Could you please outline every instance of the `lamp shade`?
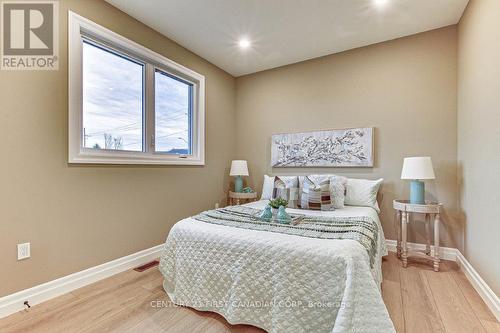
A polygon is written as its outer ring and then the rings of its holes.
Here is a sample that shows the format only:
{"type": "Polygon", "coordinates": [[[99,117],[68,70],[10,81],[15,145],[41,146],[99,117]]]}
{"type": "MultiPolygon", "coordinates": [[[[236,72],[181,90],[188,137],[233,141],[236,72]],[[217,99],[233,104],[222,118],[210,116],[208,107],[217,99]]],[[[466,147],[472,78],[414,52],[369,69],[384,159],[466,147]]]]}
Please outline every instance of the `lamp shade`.
{"type": "Polygon", "coordinates": [[[432,161],[430,157],[409,157],[404,159],[404,161],[401,175],[401,179],[423,180],[428,179],[435,179],[435,176],[433,168],[432,161]]]}
{"type": "Polygon", "coordinates": [[[249,174],[248,172],[247,161],[243,160],[233,160],[231,165],[230,176],[248,176],[249,174]]]}

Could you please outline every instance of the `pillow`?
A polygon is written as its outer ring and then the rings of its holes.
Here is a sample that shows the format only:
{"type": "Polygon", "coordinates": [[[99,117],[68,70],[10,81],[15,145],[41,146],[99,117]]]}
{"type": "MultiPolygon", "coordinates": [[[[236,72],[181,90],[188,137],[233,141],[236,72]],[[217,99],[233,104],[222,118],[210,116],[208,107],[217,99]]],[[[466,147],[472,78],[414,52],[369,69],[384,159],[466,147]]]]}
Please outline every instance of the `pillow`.
{"type": "MultiPolygon", "coordinates": [[[[347,178],[345,177],[332,174],[315,174],[313,175],[308,175],[309,179],[313,181],[316,185],[327,179],[330,181],[330,189],[331,203],[335,209],[339,209],[344,208],[345,193],[346,189],[347,178]]],[[[302,188],[305,177],[301,176],[299,179],[299,188],[302,188]]]]}
{"type": "MultiPolygon", "coordinates": [[[[272,199],[275,177],[273,176],[264,175],[264,179],[262,191],[261,200],[267,200],[272,199]]],[[[287,187],[292,188],[298,188],[298,180],[297,176],[279,176],[281,180],[283,180],[287,186],[287,187]]]]}
{"type": "Polygon", "coordinates": [[[274,179],[274,183],[272,195],[272,199],[282,198],[288,201],[287,207],[292,208],[297,208],[298,190],[298,182],[290,179],[288,184],[282,179],[285,177],[277,176],[274,179]]]}
{"type": "Polygon", "coordinates": [[[272,198],[272,194],[274,186],[274,177],[271,177],[267,175],[264,175],[264,180],[262,189],[261,200],[267,200],[272,198]]]}
{"type": "Polygon", "coordinates": [[[362,206],[371,207],[375,209],[380,214],[380,209],[377,202],[377,194],[380,186],[384,179],[372,180],[360,179],[356,179],[348,178],[347,180],[345,201],[345,205],[356,206],[362,206]]]}
{"type": "Polygon", "coordinates": [[[334,209],[331,201],[330,190],[330,179],[326,177],[320,177],[316,178],[314,177],[308,176],[301,179],[302,186],[300,190],[299,208],[303,209],[316,210],[329,211],[334,209]]]}
{"type": "Polygon", "coordinates": [[[330,182],[330,192],[332,204],[335,209],[341,209],[345,207],[345,201],[346,187],[348,179],[342,176],[333,175],[329,178],[330,182]]]}
{"type": "Polygon", "coordinates": [[[313,181],[313,183],[318,184],[324,180],[336,175],[330,174],[311,174],[313,175],[303,176],[298,176],[299,189],[303,187],[303,183],[306,178],[309,177],[309,180],[313,181]]]}

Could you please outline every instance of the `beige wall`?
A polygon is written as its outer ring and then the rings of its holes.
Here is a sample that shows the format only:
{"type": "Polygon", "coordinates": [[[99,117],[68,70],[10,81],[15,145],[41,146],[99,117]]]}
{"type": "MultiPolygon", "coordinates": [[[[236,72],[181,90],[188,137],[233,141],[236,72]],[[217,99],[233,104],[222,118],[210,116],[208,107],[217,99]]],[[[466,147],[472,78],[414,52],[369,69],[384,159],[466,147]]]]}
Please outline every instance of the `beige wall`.
{"type": "MultiPolygon", "coordinates": [[[[263,174],[303,174],[317,172],[331,172],[355,177],[386,178],[381,191],[382,220],[387,238],[394,240],[392,199],[408,197],[408,183],[399,179],[403,156],[429,155],[433,158],[437,179],[427,183],[428,198],[443,201],[446,210],[442,232],[444,245],[465,250],[466,256],[498,294],[499,265],[492,253],[498,253],[498,224],[492,208],[498,200],[500,157],[496,148],[500,133],[495,127],[500,117],[498,100],[500,49],[494,32],[499,29],[493,13],[500,11],[500,4],[494,0],[472,0],[458,29],[453,26],[258,73],[236,79],[168,39],[102,1],[60,1],[60,70],[52,72],[0,72],[0,132],[4,142],[0,178],[0,296],[22,289],[159,244],[164,241],[170,227],[179,219],[222,202],[228,185],[228,168],[231,158],[243,158],[249,161],[251,175],[248,182],[260,191],[263,174]],[[68,166],[67,160],[67,9],[90,19],[206,76],[206,138],[207,163],[204,167],[88,166],[68,166]],[[270,138],[273,133],[352,127],[375,126],[375,168],[275,169],[270,168],[270,138]],[[16,262],[16,243],[32,242],[32,259],[16,262]],[[458,69],[458,131],[457,126],[457,65],[458,69]],[[463,220],[466,220],[464,245],[463,236],[463,220]],[[457,172],[457,130],[459,167],[457,172]],[[457,34],[459,39],[457,64],[457,34]]],[[[423,242],[423,228],[410,226],[410,241],[423,242]]]]}
{"type": "Polygon", "coordinates": [[[206,61],[104,2],[105,1],[60,1],[60,69],[56,71],[0,71],[0,134],[2,138],[2,159],[0,166],[0,296],[41,283],[162,243],[171,225],[181,218],[213,206],[215,202],[223,199],[227,170],[235,151],[233,127],[234,123],[235,83],[234,78],[206,61]],[[67,15],[68,9],[92,20],[206,76],[206,163],[205,167],[71,166],[67,165],[67,15]],[[16,243],[31,242],[32,259],[16,262],[16,243]]]}
{"type": "Polygon", "coordinates": [[[500,261],[498,257],[500,253],[500,219],[498,213],[498,206],[500,202],[500,128],[500,41],[499,37],[500,25],[498,18],[500,11],[500,0],[471,0],[459,25],[458,74],[458,151],[460,198],[465,220],[465,256],[482,277],[496,293],[500,295],[500,261]]]}
{"type": "MultiPolygon", "coordinates": [[[[381,218],[387,238],[394,239],[392,199],[408,197],[409,183],[399,180],[403,156],[430,155],[433,160],[437,179],[427,183],[427,199],[438,199],[443,202],[446,210],[442,232],[443,245],[462,248],[462,227],[455,217],[457,213],[456,160],[457,139],[456,98],[456,27],[453,26],[396,40],[237,78],[237,158],[248,159],[251,176],[249,182],[261,191],[263,174],[300,174],[317,172],[341,174],[356,177],[376,178],[383,177],[386,181],[381,189],[382,211],[381,218]],[[375,126],[375,168],[275,169],[270,168],[270,137],[275,133],[354,127],[375,126]]],[[[423,242],[423,228],[410,227],[410,241],[423,242]]]]}

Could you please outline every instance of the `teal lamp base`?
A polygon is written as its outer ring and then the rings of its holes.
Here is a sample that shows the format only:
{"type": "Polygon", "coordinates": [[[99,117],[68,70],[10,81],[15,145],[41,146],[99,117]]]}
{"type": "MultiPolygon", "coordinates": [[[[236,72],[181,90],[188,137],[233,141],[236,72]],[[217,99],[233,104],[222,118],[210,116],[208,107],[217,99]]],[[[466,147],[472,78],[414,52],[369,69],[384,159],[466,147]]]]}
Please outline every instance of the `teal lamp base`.
{"type": "Polygon", "coordinates": [[[243,192],[243,180],[241,176],[236,176],[235,183],[235,192],[239,193],[243,192]]]}
{"type": "Polygon", "coordinates": [[[413,180],[411,181],[410,194],[410,203],[413,204],[425,204],[425,183],[422,181],[417,180],[413,180]]]}

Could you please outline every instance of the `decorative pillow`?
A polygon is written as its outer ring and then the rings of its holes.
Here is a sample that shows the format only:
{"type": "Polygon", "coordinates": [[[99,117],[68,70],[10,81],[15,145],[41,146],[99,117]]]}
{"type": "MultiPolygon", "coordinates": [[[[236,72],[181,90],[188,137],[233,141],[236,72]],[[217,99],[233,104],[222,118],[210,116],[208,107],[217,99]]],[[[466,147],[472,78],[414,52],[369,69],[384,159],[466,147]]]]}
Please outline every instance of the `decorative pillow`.
{"type": "Polygon", "coordinates": [[[304,180],[308,177],[313,181],[316,185],[326,180],[330,180],[330,189],[331,203],[335,209],[339,209],[344,208],[345,193],[346,189],[347,178],[333,174],[313,174],[315,175],[303,176],[299,176],[299,188],[302,189],[304,180]]]}
{"type": "Polygon", "coordinates": [[[274,185],[272,195],[272,199],[280,198],[284,199],[288,201],[288,206],[286,207],[293,208],[297,208],[298,191],[298,187],[297,177],[295,177],[295,181],[290,179],[288,185],[285,181],[282,176],[276,176],[274,179],[274,185]]]}
{"type": "Polygon", "coordinates": [[[261,200],[267,200],[272,198],[272,194],[274,186],[274,177],[271,177],[267,175],[264,175],[264,180],[262,190],[261,200]]]}
{"type": "Polygon", "coordinates": [[[330,192],[332,203],[335,209],[340,209],[344,208],[346,189],[348,178],[341,176],[333,175],[329,178],[330,182],[330,192]]]}
{"type": "Polygon", "coordinates": [[[326,177],[322,177],[316,178],[308,176],[301,179],[302,186],[300,190],[299,208],[303,209],[316,210],[329,211],[334,209],[331,201],[330,188],[330,179],[326,177]],[[319,180],[319,183],[316,183],[315,180],[319,180]]]}
{"type": "MultiPolygon", "coordinates": [[[[324,181],[329,179],[331,177],[335,175],[331,174],[313,174],[305,177],[303,177],[305,181],[307,177],[310,181],[311,181],[316,184],[318,184],[324,181]]],[[[299,183],[300,185],[300,180],[299,183]]]]}
{"type": "Polygon", "coordinates": [[[356,179],[348,178],[347,181],[346,190],[345,205],[356,206],[363,206],[370,207],[374,208],[377,212],[381,212],[377,202],[377,194],[380,186],[383,181],[383,178],[376,180],[356,179]]]}
{"type": "MultiPolygon", "coordinates": [[[[273,192],[274,186],[275,176],[272,176],[264,175],[264,179],[262,191],[261,200],[267,200],[272,199],[273,192]]],[[[279,176],[281,180],[285,181],[286,187],[293,188],[298,188],[298,180],[297,176],[279,176]]]]}
{"type": "Polygon", "coordinates": [[[318,184],[326,179],[328,179],[333,176],[336,176],[333,174],[311,174],[313,175],[302,176],[298,176],[299,189],[303,187],[304,179],[305,181],[307,177],[308,178],[314,182],[312,183],[318,184]]]}

